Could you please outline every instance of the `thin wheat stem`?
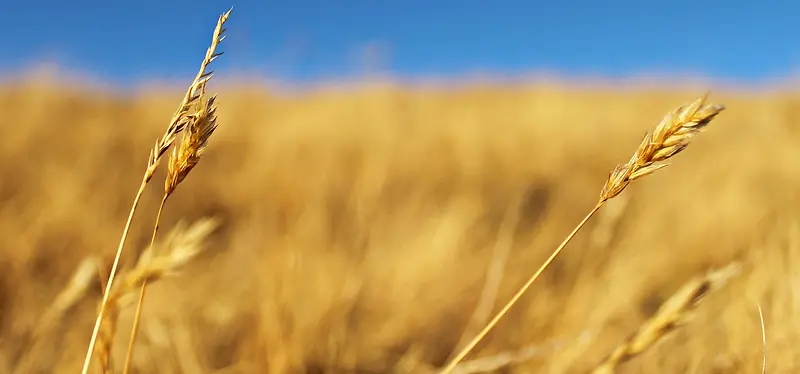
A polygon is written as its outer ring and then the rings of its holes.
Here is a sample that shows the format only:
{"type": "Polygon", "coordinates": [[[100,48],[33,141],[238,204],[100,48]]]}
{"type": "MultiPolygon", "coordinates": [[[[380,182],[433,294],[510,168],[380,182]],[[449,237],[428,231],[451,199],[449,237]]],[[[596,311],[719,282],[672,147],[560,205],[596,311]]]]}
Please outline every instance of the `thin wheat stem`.
{"type": "Polygon", "coordinates": [[[550,256],[516,293],[511,299],[476,336],[470,342],[466,347],[462,349],[459,353],[441,372],[441,374],[446,374],[451,372],[474,348],[488,333],[532,285],[555,258],[594,214],[604,205],[605,201],[601,200],[585,217],[553,252],[550,256]]]}
{"type": "Polygon", "coordinates": [[[762,309],[759,302],[757,304],[760,320],[762,336],[763,351],[762,364],[762,374],[766,374],[767,356],[767,347],[765,327],[763,314],[762,309]]]}
{"type": "MultiPolygon", "coordinates": [[[[133,348],[137,335],[143,307],[143,301],[145,296],[147,284],[146,278],[141,285],[139,297],[131,330],[130,338],[123,370],[123,374],[128,374],[130,370],[132,362],[133,348]]],[[[151,238],[150,244],[148,248],[153,248],[154,245],[162,214],[168,195],[164,195],[158,210],[151,238]]]]}
{"type": "Polygon", "coordinates": [[[86,355],[82,370],[82,374],[88,374],[89,368],[95,347],[101,323],[102,322],[109,298],[110,293],[120,260],[123,247],[128,235],[134,214],[137,208],[141,197],[150,178],[145,177],[142,181],[137,192],[131,207],[127,221],[117,249],[113,263],[105,288],[99,312],[94,326],[93,331],[86,355]]]}

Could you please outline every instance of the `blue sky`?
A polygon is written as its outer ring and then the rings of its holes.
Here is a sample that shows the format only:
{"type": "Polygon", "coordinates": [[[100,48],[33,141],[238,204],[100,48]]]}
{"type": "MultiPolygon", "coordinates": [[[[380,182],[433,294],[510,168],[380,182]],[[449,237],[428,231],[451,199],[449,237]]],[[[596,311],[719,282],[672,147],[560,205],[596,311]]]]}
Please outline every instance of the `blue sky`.
{"type": "Polygon", "coordinates": [[[629,0],[607,1],[456,1],[444,0],[368,1],[364,0],[318,1],[266,1],[244,0],[220,1],[69,1],[21,0],[1,2],[0,9],[5,26],[0,72],[8,75],[38,62],[50,62],[111,82],[131,82],[146,78],[183,79],[193,75],[208,43],[217,15],[233,6],[228,38],[222,48],[227,53],[216,67],[221,74],[241,75],[255,73],[290,81],[304,81],[352,76],[369,72],[384,72],[396,77],[455,77],[483,72],[507,76],[545,71],[567,76],[623,77],[658,72],[664,74],[688,74],[742,81],[757,81],[790,75],[800,63],[800,1],[637,1],[629,0]]]}

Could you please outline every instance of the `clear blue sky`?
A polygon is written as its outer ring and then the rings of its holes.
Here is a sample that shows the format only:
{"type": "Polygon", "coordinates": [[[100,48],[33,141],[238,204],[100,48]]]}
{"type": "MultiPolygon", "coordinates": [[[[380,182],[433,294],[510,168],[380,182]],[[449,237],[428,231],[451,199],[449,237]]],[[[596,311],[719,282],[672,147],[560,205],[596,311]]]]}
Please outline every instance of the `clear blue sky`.
{"type": "Polygon", "coordinates": [[[221,73],[237,75],[251,71],[290,80],[347,77],[371,67],[402,77],[455,76],[477,72],[511,75],[545,70],[563,75],[628,76],[655,71],[698,74],[725,79],[758,80],[790,75],[800,63],[800,2],[791,0],[777,1],[642,1],[624,0],[612,1],[536,0],[490,1],[411,0],[269,1],[242,0],[222,1],[102,1],[8,0],[0,3],[5,31],[0,69],[4,75],[39,61],[50,61],[113,82],[129,82],[144,78],[182,78],[192,76],[209,41],[216,17],[232,5],[234,9],[224,50],[227,54],[217,67],[221,73]]]}

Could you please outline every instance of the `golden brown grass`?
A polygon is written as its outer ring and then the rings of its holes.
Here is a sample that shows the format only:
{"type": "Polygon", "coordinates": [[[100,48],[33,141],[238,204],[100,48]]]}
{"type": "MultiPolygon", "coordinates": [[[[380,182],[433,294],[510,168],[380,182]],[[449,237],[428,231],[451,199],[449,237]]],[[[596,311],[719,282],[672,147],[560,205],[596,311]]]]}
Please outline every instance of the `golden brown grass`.
{"type": "MultiPolygon", "coordinates": [[[[550,86],[504,87],[474,86],[452,91],[386,87],[366,88],[347,93],[320,91],[289,98],[242,85],[220,91],[223,123],[208,148],[214,153],[192,172],[191,187],[176,190],[162,219],[165,228],[184,218],[219,217],[220,227],[207,238],[208,251],[186,265],[178,276],[149,286],[131,364],[134,371],[152,373],[245,373],[392,372],[402,362],[408,373],[434,372],[445,364],[473,320],[485,318],[479,303],[507,300],[592,205],[609,168],[636,146],[650,119],[694,96],[696,92],[580,90],[550,86]],[[495,297],[492,292],[498,262],[505,262],[495,297]]],[[[753,373],[761,369],[760,329],[752,304],[761,303],[769,330],[770,373],[793,373],[800,367],[793,348],[800,336],[796,321],[798,275],[792,264],[800,260],[798,144],[796,94],[715,92],[713,97],[730,109],[715,121],[714,132],[698,138],[673,167],[650,176],[619,196],[629,198],[621,215],[590,222],[546,272],[473,353],[474,360],[512,353],[524,359],[506,361],[504,372],[589,373],[627,337],[636,332],[680,286],[700,272],[739,260],[742,274],[704,301],[691,322],[616,370],[620,373],[753,373]]],[[[0,99],[9,135],[0,138],[0,228],[4,254],[0,276],[0,372],[74,373],[82,361],[101,290],[90,284],[81,301],[57,314],[61,322],[38,340],[32,368],[21,367],[37,326],[82,261],[90,255],[101,256],[104,266],[114,263],[107,250],[116,240],[130,202],[122,191],[136,182],[137,155],[152,147],[151,134],[161,132],[179,93],[146,91],[123,97],[33,79],[0,86],[0,99]],[[54,122],[71,130],[53,131],[54,122]]],[[[131,224],[129,248],[148,248],[154,222],[139,218],[131,224]]],[[[163,191],[146,190],[141,197],[140,217],[155,217],[163,191]]],[[[128,331],[136,309],[120,309],[117,330],[128,331]]],[[[110,357],[120,364],[126,356],[126,339],[111,346],[110,357]]],[[[133,268],[138,260],[129,250],[120,263],[133,268]]],[[[620,206],[615,197],[601,213],[620,206]]]]}

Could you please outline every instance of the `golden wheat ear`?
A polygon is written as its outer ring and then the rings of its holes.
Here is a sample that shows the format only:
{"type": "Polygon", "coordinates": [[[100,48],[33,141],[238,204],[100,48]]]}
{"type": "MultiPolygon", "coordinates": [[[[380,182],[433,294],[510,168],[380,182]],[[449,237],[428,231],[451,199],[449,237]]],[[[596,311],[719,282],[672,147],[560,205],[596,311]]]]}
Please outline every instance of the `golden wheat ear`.
{"type": "Polygon", "coordinates": [[[610,174],[601,191],[599,200],[595,206],[550,255],[544,263],[526,282],[511,299],[459,353],[442,369],[441,374],[450,373],[474,348],[522,296],[578,232],[607,201],[619,195],[632,181],[650,174],[666,166],[665,161],[684,150],[694,136],[700,132],[725,108],[717,104],[706,104],[707,94],[687,105],[681,106],[667,114],[657,126],[647,133],[634,154],[626,164],[618,165],[610,174]]]}
{"type": "MultiPolygon", "coordinates": [[[[197,164],[204,153],[208,140],[213,134],[217,127],[216,104],[216,95],[206,99],[206,86],[213,76],[213,71],[206,71],[209,64],[224,53],[216,51],[218,46],[224,39],[226,28],[223,27],[233,9],[220,16],[213,34],[212,44],[208,49],[199,71],[176,115],[181,117],[177,120],[173,119],[173,123],[179,123],[182,130],[182,140],[172,147],[168,164],[168,169],[161,203],[158,210],[151,239],[151,244],[155,241],[164,207],[168,198],[183,181],[197,164]]],[[[130,370],[133,348],[136,338],[141,317],[143,303],[148,281],[143,280],[134,318],[123,374],[127,374],[130,370]]]]}
{"type": "Polygon", "coordinates": [[[616,196],[624,190],[631,181],[648,175],[669,165],[663,162],[682,151],[687,147],[694,136],[704,130],[707,126],[725,107],[718,104],[705,104],[707,96],[702,96],[689,105],[679,107],[666,115],[662,121],[652,130],[645,135],[640,145],[628,163],[617,166],[610,174],[601,192],[600,201],[603,202],[616,196]]]}
{"type": "Polygon", "coordinates": [[[724,267],[710,271],[705,275],[696,277],[688,281],[667,300],[662,305],[656,313],[640,327],[637,331],[621,344],[593,370],[591,374],[611,374],[621,364],[641,354],[674,331],[688,322],[697,308],[706,296],[724,286],[734,277],[740,273],[740,265],[735,262],[724,267]]]}
{"type": "Polygon", "coordinates": [[[117,328],[117,319],[121,310],[133,302],[134,291],[139,290],[141,285],[147,282],[153,282],[175,274],[179,271],[205,249],[206,238],[218,227],[219,223],[215,218],[207,218],[197,221],[189,226],[180,221],[170,232],[164,241],[157,246],[151,245],[145,249],[133,269],[129,270],[120,282],[116,283],[109,297],[108,311],[102,325],[97,352],[105,372],[111,372],[111,352],[117,328]]]}
{"type": "MultiPolygon", "coordinates": [[[[216,53],[217,46],[224,40],[225,23],[232,12],[232,8],[220,16],[214,31],[211,45],[207,50],[199,70],[192,83],[187,90],[178,108],[172,117],[165,133],[157,139],[154,147],[150,150],[146,169],[141,183],[135,197],[121,238],[119,243],[105,289],[83,365],[82,374],[87,374],[91,363],[101,326],[106,319],[105,312],[108,307],[110,293],[113,287],[123,247],[130,229],[131,223],[141,197],[147,185],[155,174],[161,159],[174,144],[177,138],[187,127],[191,127],[198,120],[198,113],[214,117],[213,100],[204,101],[203,98],[207,84],[213,76],[213,72],[208,72],[208,66],[223,53],[216,53]],[[198,108],[207,108],[209,105],[212,109],[198,112],[198,108]]],[[[160,217],[163,201],[159,211],[157,221],[160,217]]],[[[142,292],[142,298],[144,293],[144,286],[142,292]]]]}

